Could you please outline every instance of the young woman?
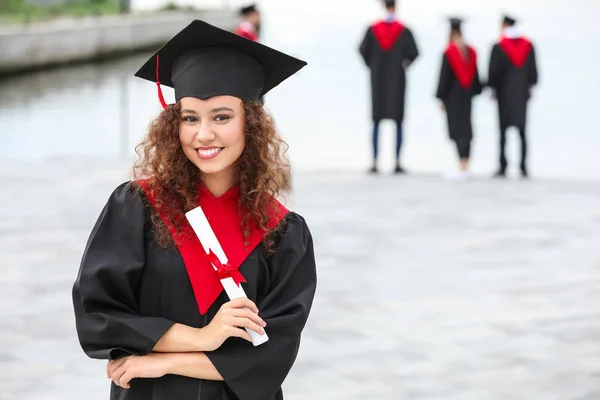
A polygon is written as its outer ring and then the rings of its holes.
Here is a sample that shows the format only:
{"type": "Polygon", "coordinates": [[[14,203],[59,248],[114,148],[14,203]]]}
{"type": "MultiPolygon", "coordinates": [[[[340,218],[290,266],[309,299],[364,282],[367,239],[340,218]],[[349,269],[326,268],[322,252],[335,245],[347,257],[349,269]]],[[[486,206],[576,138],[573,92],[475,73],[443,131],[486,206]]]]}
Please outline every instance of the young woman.
{"type": "Polygon", "coordinates": [[[458,173],[450,175],[458,179],[464,179],[468,177],[468,172],[471,142],[473,135],[471,119],[472,98],[482,92],[482,85],[479,78],[477,63],[477,55],[475,50],[464,42],[461,30],[461,19],[452,18],[449,44],[444,52],[436,97],[441,100],[441,109],[446,111],[449,135],[456,144],[460,161],[458,173]]]}
{"type": "Polygon", "coordinates": [[[159,95],[165,109],[151,125],[149,133],[137,149],[141,156],[134,169],[135,181],[122,183],[111,195],[91,233],[73,289],[73,302],[80,345],[89,357],[109,360],[105,374],[112,380],[110,399],[197,400],[266,400],[283,398],[281,386],[297,356],[301,333],[309,315],[316,287],[316,276],[312,237],[304,219],[275,200],[287,189],[287,167],[283,154],[284,144],[258,99],[304,66],[304,62],[205,23],[196,20],[165,45],[135,75],[157,83],[160,95],[160,82],[175,89],[176,104],[166,105],[159,95]],[[183,213],[201,206],[229,261],[223,266],[207,255],[183,213]],[[248,297],[230,301],[219,280],[229,276],[243,288],[248,297]],[[266,331],[269,341],[254,347],[245,328],[260,334],[266,331]]]}

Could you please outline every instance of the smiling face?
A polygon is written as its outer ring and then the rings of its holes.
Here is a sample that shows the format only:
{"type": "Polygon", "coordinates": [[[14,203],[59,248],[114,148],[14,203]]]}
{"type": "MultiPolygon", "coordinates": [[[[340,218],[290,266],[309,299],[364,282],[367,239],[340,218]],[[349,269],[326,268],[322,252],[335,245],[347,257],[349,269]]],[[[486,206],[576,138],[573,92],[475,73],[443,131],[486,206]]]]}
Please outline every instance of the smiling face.
{"type": "Polygon", "coordinates": [[[235,166],[245,147],[245,119],[241,99],[231,96],[216,96],[205,100],[189,97],[181,98],[181,117],[179,131],[180,142],[185,155],[206,176],[217,177],[225,179],[232,179],[235,175],[235,166]]]}

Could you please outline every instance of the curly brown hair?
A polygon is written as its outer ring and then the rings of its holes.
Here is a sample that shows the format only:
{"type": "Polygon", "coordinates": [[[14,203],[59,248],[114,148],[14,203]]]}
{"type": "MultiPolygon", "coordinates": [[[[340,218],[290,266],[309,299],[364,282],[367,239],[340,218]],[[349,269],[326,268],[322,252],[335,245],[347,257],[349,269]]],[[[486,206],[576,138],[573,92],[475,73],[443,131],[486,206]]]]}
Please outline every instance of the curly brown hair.
{"type": "MultiPolygon", "coordinates": [[[[251,224],[256,224],[265,233],[263,242],[268,252],[272,251],[273,243],[272,232],[282,228],[281,224],[273,230],[268,227],[269,218],[275,205],[272,199],[285,197],[290,191],[290,169],[286,155],[288,146],[278,134],[273,119],[259,102],[242,101],[242,105],[245,118],[245,147],[237,162],[239,194],[238,211],[241,215],[243,236],[248,239],[251,224]]],[[[179,102],[168,106],[150,125],[148,134],[136,148],[138,158],[133,167],[133,179],[147,179],[146,188],[158,207],[168,204],[167,218],[172,225],[181,228],[185,212],[197,207],[198,185],[201,172],[184,154],[179,137],[180,115],[181,107],[179,102]]],[[[173,247],[175,242],[157,212],[152,212],[154,239],[161,247],[173,247]]]]}

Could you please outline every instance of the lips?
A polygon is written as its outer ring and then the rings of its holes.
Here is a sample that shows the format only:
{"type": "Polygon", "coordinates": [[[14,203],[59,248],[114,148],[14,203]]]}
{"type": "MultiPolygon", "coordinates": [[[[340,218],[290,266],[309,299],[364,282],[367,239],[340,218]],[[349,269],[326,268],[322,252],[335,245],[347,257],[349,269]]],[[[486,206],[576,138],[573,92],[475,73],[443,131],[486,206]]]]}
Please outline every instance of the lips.
{"type": "Polygon", "coordinates": [[[206,160],[211,159],[219,155],[223,148],[217,147],[212,147],[210,148],[200,148],[196,149],[196,151],[198,155],[201,159],[206,160]]]}

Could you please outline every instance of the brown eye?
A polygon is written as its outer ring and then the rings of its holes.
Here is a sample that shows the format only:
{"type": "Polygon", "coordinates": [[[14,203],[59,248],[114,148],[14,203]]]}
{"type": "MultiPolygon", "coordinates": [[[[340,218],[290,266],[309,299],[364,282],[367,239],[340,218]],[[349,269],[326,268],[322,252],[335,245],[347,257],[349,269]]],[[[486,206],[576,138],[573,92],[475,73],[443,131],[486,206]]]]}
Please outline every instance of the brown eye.
{"type": "Polygon", "coordinates": [[[231,117],[227,115],[217,115],[214,119],[215,121],[220,122],[226,121],[230,119],[231,119],[231,117]]]}

